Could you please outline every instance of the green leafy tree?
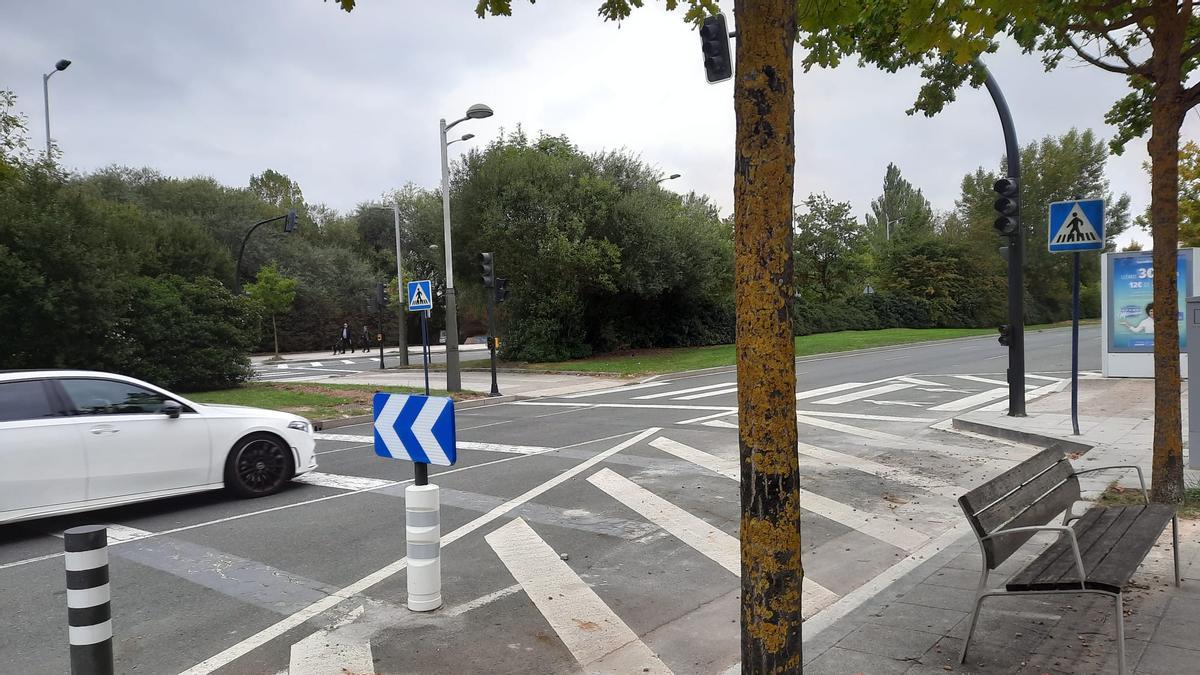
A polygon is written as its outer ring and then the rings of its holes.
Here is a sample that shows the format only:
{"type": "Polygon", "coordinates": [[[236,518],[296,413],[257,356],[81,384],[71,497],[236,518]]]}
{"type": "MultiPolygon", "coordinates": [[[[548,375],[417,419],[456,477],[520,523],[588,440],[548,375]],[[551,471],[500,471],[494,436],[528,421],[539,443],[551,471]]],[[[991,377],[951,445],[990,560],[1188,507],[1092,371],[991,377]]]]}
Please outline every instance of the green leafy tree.
{"type": "Polygon", "coordinates": [[[931,205],[922,192],[901,176],[900,169],[894,164],[889,163],[885,172],[882,194],[871,202],[871,213],[866,216],[866,230],[870,233],[875,251],[881,251],[887,241],[931,236],[934,231],[934,213],[931,205]]]}
{"type": "MultiPolygon", "coordinates": [[[[985,77],[976,57],[997,50],[996,38],[1006,34],[1027,51],[1040,51],[1046,68],[1055,68],[1069,55],[1099,69],[1124,77],[1131,91],[1113,104],[1105,119],[1118,128],[1111,144],[1114,152],[1150,131],[1148,150],[1151,161],[1151,225],[1154,265],[1159,269],[1174,269],[1179,237],[1179,132],[1186,113],[1200,103],[1200,82],[1193,82],[1195,69],[1200,62],[1200,26],[1192,0],[1114,0],[1110,2],[1061,0],[1020,3],[977,0],[935,4],[917,9],[905,0],[884,0],[868,3],[839,5],[835,11],[821,3],[809,6],[816,30],[802,26],[801,43],[808,51],[806,65],[832,65],[851,55],[889,71],[916,65],[926,78],[912,109],[933,115],[954,99],[956,89],[968,80],[977,87],[985,77]]],[[[1155,501],[1179,502],[1183,494],[1178,329],[1173,308],[1178,299],[1176,274],[1159,274],[1154,278],[1154,304],[1165,311],[1155,312],[1155,402],[1153,488],[1155,501]]]]}
{"type": "Polygon", "coordinates": [[[835,202],[824,194],[812,194],[801,204],[806,210],[796,216],[793,246],[795,259],[797,292],[807,298],[827,301],[843,297],[850,293],[862,291],[866,267],[863,248],[865,234],[862,227],[851,213],[852,206],[846,202],[835,202]]]}
{"type": "Polygon", "coordinates": [[[274,262],[260,269],[254,283],[246,285],[245,291],[258,306],[271,317],[274,340],[274,357],[279,358],[279,343],[276,317],[291,310],[296,298],[299,281],[281,273],[274,262]]]}

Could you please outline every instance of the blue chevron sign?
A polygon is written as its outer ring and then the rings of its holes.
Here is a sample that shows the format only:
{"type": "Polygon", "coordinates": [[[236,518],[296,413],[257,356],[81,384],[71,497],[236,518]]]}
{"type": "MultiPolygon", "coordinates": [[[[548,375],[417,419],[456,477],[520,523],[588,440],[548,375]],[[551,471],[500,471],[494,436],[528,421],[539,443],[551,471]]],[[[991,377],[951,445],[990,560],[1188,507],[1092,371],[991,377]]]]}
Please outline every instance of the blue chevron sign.
{"type": "Polygon", "coordinates": [[[376,392],[373,398],[375,452],[378,456],[444,466],[453,465],[456,461],[456,435],[453,400],[449,398],[376,392]]]}

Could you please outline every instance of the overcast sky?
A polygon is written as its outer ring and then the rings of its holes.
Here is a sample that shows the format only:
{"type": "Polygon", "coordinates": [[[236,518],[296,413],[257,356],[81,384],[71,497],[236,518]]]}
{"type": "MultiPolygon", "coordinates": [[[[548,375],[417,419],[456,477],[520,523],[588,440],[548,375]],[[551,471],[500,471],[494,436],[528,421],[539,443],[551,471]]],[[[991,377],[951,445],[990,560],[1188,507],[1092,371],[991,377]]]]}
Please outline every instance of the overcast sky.
{"type": "MultiPolygon", "coordinates": [[[[731,83],[705,84],[698,37],[691,27],[653,1],[622,24],[604,23],[594,14],[600,0],[529,4],[514,0],[514,17],[475,18],[473,0],[410,2],[363,0],[351,15],[322,0],[43,2],[6,3],[0,30],[0,88],[14,89],[38,145],[44,142],[40,77],[61,57],[74,61],[70,69],[51,78],[52,133],[68,166],[83,172],[111,164],[152,167],[172,176],[209,175],[228,185],[246,186],[250,175],[271,167],[298,180],[309,203],[322,202],[343,211],[410,181],[433,188],[439,180],[437,119],[459,117],[470,103],[487,102],[496,116],[462,124],[453,131],[476,134],[476,145],[520,124],[529,132],[565,134],[585,150],[628,148],[665,173],[682,173],[669,188],[710,194],[727,214],[732,208],[733,111],[731,83]]],[[[851,203],[860,219],[880,190],[885,166],[892,161],[941,210],[952,208],[963,175],[979,166],[997,167],[1003,147],[997,116],[985,90],[964,89],[946,111],[932,119],[905,116],[920,83],[917,73],[888,74],[847,64],[837,69],[796,75],[797,200],[814,191],[851,203]]],[[[1047,75],[1037,58],[1007,47],[987,61],[1009,100],[1022,144],[1078,126],[1111,136],[1103,114],[1125,90],[1123,77],[1068,63],[1047,75]]],[[[1149,201],[1144,140],[1137,140],[1107,167],[1115,191],[1130,193],[1137,214],[1149,201]]],[[[1192,114],[1183,130],[1188,138],[1200,129],[1200,116],[1192,114]]],[[[1148,244],[1149,235],[1135,230],[1130,236],[1148,244]]]]}

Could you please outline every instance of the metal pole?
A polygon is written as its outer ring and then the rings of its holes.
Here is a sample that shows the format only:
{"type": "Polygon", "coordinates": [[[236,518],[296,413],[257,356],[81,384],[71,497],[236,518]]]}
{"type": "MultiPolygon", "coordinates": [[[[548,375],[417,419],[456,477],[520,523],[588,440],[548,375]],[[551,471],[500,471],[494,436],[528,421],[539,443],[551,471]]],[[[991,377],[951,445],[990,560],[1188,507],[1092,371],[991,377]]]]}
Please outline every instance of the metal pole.
{"type": "MultiPolygon", "coordinates": [[[[1018,225],[1017,231],[1011,238],[1008,259],[1008,289],[1010,334],[1008,378],[1009,388],[1009,416],[1025,416],[1025,372],[1023,334],[1024,313],[1023,308],[1023,282],[1024,234],[1020,214],[1020,197],[1017,198],[1018,212],[1015,217],[1018,225]]],[[[1011,114],[999,85],[981,60],[976,60],[986,74],[985,85],[992,98],[1001,122],[1005,145],[1008,170],[1008,177],[1014,180],[1020,190],[1020,151],[1011,114]]]]}
{"type": "Polygon", "coordinates": [[[426,310],[421,313],[421,320],[422,342],[423,346],[422,350],[424,369],[425,395],[430,396],[429,373],[429,362],[430,358],[429,351],[429,344],[427,322],[429,311],[426,310]]]}
{"type": "Polygon", "coordinates": [[[110,675],[114,673],[110,594],[106,530],[104,526],[93,525],[68,529],[63,533],[65,554],[70,662],[72,675],[110,675]]]}
{"type": "Polygon", "coordinates": [[[1080,302],[1080,252],[1073,252],[1072,303],[1072,336],[1071,415],[1074,435],[1080,435],[1078,416],[1078,349],[1080,302]]]}
{"type": "Polygon", "coordinates": [[[495,300],[496,288],[484,289],[489,292],[488,310],[488,347],[490,352],[491,388],[489,395],[493,397],[501,395],[498,388],[497,371],[497,351],[495,343],[496,338],[495,317],[495,300]]]}
{"type": "Polygon", "coordinates": [[[383,327],[384,315],[384,308],[380,307],[378,321],[379,329],[380,333],[378,337],[379,349],[379,366],[380,370],[385,370],[384,353],[383,327]]]}
{"type": "Polygon", "coordinates": [[[408,366],[409,362],[406,329],[406,296],[402,270],[402,258],[400,228],[400,216],[398,206],[393,205],[396,247],[397,267],[397,277],[398,281],[397,292],[399,328],[399,335],[398,339],[400,355],[400,366],[408,366]]]}
{"type": "Polygon", "coordinates": [[[459,369],[458,338],[455,289],[453,283],[453,272],[449,188],[449,169],[448,165],[447,128],[445,119],[441,119],[439,126],[442,178],[443,224],[444,228],[446,298],[446,347],[447,391],[456,392],[461,390],[461,383],[459,369]]]}
{"type": "Polygon", "coordinates": [[[244,237],[240,247],[235,270],[235,290],[238,295],[242,290],[240,282],[241,269],[244,253],[248,240],[255,229],[264,224],[286,218],[288,216],[280,216],[258,222],[249,229],[244,237]]]}
{"type": "Polygon", "coordinates": [[[45,114],[46,142],[46,153],[48,161],[52,159],[51,154],[50,120],[48,98],[48,81],[53,72],[52,73],[43,75],[44,100],[45,114]]]}

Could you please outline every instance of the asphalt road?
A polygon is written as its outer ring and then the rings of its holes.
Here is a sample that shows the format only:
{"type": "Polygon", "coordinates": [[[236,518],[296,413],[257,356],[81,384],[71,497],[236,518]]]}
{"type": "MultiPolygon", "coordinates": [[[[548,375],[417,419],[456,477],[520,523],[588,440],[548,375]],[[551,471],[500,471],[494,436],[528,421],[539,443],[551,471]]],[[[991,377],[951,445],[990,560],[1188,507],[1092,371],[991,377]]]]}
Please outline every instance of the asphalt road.
{"type": "MultiPolygon", "coordinates": [[[[336,429],[319,440],[319,473],[270,498],[242,501],[215,493],[0,527],[0,597],[5,610],[0,639],[3,673],[62,673],[68,669],[62,542],[53,535],[74,524],[110,523],[121,542],[110,546],[117,672],[172,673],[432,672],[545,673],[571,671],[721,673],[738,661],[736,376],[728,368],[672,376],[602,391],[476,407],[458,412],[459,463],[429,471],[441,491],[443,609],[423,615],[405,610],[404,492],[412,466],[373,455],[369,425],[336,429]]],[[[814,627],[843,604],[955,538],[961,518],[952,502],[963,486],[991,477],[1031,451],[937,429],[956,413],[1004,403],[1004,351],[989,337],[798,359],[806,610],[814,627]]],[[[1061,386],[1070,363],[1067,330],[1027,334],[1030,396],[1061,386]]],[[[1098,369],[1098,328],[1083,330],[1081,368],[1098,369]]],[[[974,581],[948,580],[947,594],[971,593],[953,586],[974,581]]]]}
{"type": "MultiPolygon", "coordinates": [[[[380,362],[378,350],[366,352],[361,351],[332,355],[328,353],[303,357],[288,356],[283,362],[262,362],[254,364],[254,379],[260,381],[309,381],[314,379],[343,377],[378,371],[380,362]]],[[[475,368],[486,367],[491,354],[485,349],[472,348],[459,350],[460,363],[465,367],[475,368]]],[[[400,367],[400,358],[397,348],[385,348],[384,367],[390,369],[400,367]]],[[[435,351],[430,354],[430,364],[445,364],[445,351],[435,351]]],[[[410,351],[409,366],[419,368],[423,362],[421,354],[410,351]]]]}

